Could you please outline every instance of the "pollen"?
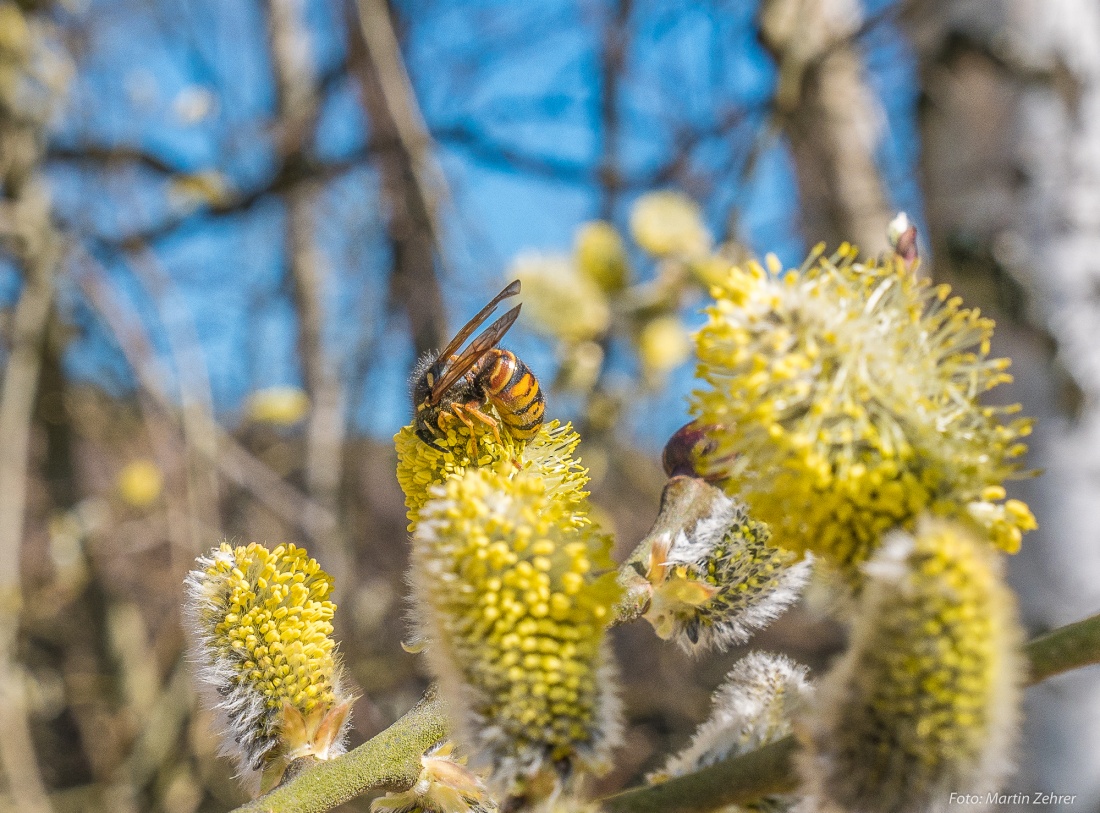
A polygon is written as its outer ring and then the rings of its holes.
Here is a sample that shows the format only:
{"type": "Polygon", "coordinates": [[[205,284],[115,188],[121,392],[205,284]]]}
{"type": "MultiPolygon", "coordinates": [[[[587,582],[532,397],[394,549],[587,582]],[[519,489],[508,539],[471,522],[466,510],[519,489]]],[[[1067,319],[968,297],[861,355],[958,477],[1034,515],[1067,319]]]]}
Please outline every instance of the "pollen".
{"type": "Polygon", "coordinates": [[[893,533],[867,565],[868,582],[860,598],[848,653],[823,679],[806,726],[808,752],[801,767],[809,793],[816,801],[856,813],[892,810],[902,813],[941,809],[949,792],[981,794],[998,789],[1009,767],[1018,724],[1022,665],[1018,649],[1022,638],[1011,594],[1003,584],[997,552],[968,527],[935,519],[922,519],[915,534],[893,533]]]}
{"type": "Polygon", "coordinates": [[[526,442],[515,440],[508,432],[502,432],[499,443],[488,428],[476,430],[476,455],[471,457],[468,447],[471,430],[457,421],[449,428],[446,437],[435,440],[443,451],[434,448],[418,438],[412,425],[403,427],[394,438],[398,456],[397,479],[405,495],[410,534],[415,530],[420,510],[429,499],[432,488],[453,476],[460,475],[470,468],[505,465],[508,469],[530,472],[540,477],[550,493],[575,509],[574,523],[580,525],[587,523],[582,506],[586,504],[588,472],[573,455],[581,439],[569,424],[562,426],[557,420],[542,425],[536,437],[526,442]]]}
{"type": "Polygon", "coordinates": [[[254,543],[244,546],[222,545],[197,561],[197,568],[188,576],[188,614],[194,635],[200,668],[217,710],[224,714],[230,727],[227,735],[243,752],[236,754],[243,770],[263,770],[274,757],[313,755],[324,759],[339,749],[350,700],[342,688],[332,625],[336,605],[331,601],[332,579],[304,549],[289,544],[270,549],[254,543]]]}
{"type": "MultiPolygon", "coordinates": [[[[698,377],[704,385],[692,395],[692,411],[702,423],[720,425],[713,460],[729,491],[741,495],[754,515],[771,526],[777,544],[798,551],[812,551],[853,579],[885,534],[896,528],[911,529],[920,513],[974,520],[973,503],[987,503],[1008,478],[1020,476],[1018,463],[1031,422],[1012,416],[1019,407],[985,407],[979,398],[1008,379],[1007,360],[988,357],[993,321],[962,305],[946,286],[930,286],[895,258],[881,265],[857,263],[855,248],[844,246],[828,259],[818,246],[801,268],[778,275],[755,263],[733,269],[711,289],[716,299],[707,310],[708,322],[697,335],[698,377]]],[[[984,515],[986,536],[999,548],[1015,551],[1021,534],[1035,526],[1027,507],[997,503],[998,511],[984,515]]]]}
{"type": "Polygon", "coordinates": [[[537,472],[503,466],[467,469],[432,488],[432,499],[423,506],[413,542],[412,581],[427,641],[427,656],[456,717],[459,742],[476,763],[491,768],[490,784],[502,797],[523,795],[548,776],[558,775],[565,766],[600,771],[618,731],[617,702],[612,692],[603,632],[619,593],[610,552],[611,539],[588,524],[577,526],[572,505],[560,499],[537,472]]]}

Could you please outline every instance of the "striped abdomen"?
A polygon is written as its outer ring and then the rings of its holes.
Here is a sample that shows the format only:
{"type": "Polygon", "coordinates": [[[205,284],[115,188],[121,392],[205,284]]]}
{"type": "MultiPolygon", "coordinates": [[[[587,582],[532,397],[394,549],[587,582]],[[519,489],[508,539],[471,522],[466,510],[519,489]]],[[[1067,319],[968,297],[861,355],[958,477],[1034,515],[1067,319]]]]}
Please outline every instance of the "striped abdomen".
{"type": "Polygon", "coordinates": [[[485,367],[479,378],[484,388],[485,394],[513,436],[521,440],[528,440],[535,436],[542,424],[545,407],[545,400],[538,381],[526,364],[509,351],[496,348],[491,353],[492,360],[485,367]]]}

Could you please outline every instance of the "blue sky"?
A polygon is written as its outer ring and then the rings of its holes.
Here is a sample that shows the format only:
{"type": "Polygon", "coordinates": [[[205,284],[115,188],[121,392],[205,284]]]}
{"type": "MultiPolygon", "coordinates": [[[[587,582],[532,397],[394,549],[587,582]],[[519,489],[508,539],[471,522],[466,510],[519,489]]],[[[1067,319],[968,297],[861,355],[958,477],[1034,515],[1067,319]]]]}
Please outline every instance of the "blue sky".
{"type": "MultiPolygon", "coordinates": [[[[600,42],[612,4],[553,0],[536,5],[484,0],[460,4],[401,0],[409,71],[430,128],[440,132],[437,155],[451,193],[442,211],[448,259],[442,283],[452,325],[459,324],[502,284],[510,260],[522,251],[568,251],[576,226],[598,214],[601,196],[589,179],[604,147],[600,121],[600,42]],[[569,170],[553,176],[518,171],[489,160],[446,134],[473,128],[491,144],[552,160],[569,170]]],[[[134,385],[114,338],[83,300],[74,278],[91,267],[108,282],[118,305],[142,324],[162,357],[170,389],[175,375],[169,334],[196,336],[220,419],[232,426],[245,398],[256,387],[299,382],[293,314],[283,248],[284,205],[278,196],[263,196],[239,215],[211,217],[200,203],[174,193],[163,172],[137,164],[102,165],[59,158],[48,165],[57,213],[76,245],[60,301],[77,330],[66,357],[71,376],[123,392],[134,385]],[[140,261],[118,249],[118,238],[176,222],[140,261]]],[[[67,45],[76,56],[75,79],[50,137],[56,150],[133,148],[181,172],[216,172],[232,190],[262,189],[276,168],[270,125],[275,103],[262,4],[250,0],[135,3],[130,0],[95,0],[59,19],[67,45]]],[[[685,191],[698,197],[716,233],[736,206],[741,239],[758,252],[773,251],[790,265],[803,253],[792,164],[784,142],[768,141],[750,177],[742,178],[745,152],[762,130],[775,72],[755,38],[753,2],[634,3],[620,94],[619,167],[630,183],[613,208],[618,225],[685,132],[702,133],[690,154],[685,191]]],[[[405,377],[413,359],[403,325],[383,311],[388,255],[378,177],[364,162],[327,184],[318,196],[318,237],[329,272],[327,344],[345,372],[370,366],[350,419],[362,430],[384,438],[407,420],[405,377]]],[[[920,218],[915,121],[915,69],[905,42],[891,23],[875,26],[862,41],[870,79],[887,122],[878,156],[895,205],[920,218]]],[[[311,151],[318,160],[339,161],[362,154],[368,126],[348,80],[330,83],[311,151]]],[[[306,0],[312,58],[320,75],[339,69],[345,57],[343,2],[306,0]]],[[[659,421],[634,419],[637,440],[652,446],[684,420],[683,394],[691,383],[687,369],[671,377],[668,392],[658,398],[659,421]]],[[[552,356],[521,324],[510,342],[536,370],[552,371],[552,356]]],[[[0,292],[9,301],[19,287],[6,267],[0,292]]],[[[868,3],[868,14],[888,4],[868,3]]]]}

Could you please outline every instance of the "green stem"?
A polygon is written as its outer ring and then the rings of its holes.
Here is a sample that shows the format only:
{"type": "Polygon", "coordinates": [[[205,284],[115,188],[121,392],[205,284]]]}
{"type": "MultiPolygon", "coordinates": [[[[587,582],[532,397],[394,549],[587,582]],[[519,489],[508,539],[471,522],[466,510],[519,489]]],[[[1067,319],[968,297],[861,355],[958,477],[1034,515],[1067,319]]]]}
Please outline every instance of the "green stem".
{"type": "Polygon", "coordinates": [[[431,691],[417,706],[388,728],[364,744],[337,759],[318,763],[263,796],[237,809],[234,813],[322,813],[373,789],[406,790],[416,782],[421,770],[421,757],[425,751],[447,735],[449,727],[446,704],[431,691]]]}
{"type": "Polygon", "coordinates": [[[601,807],[605,813],[696,813],[729,805],[748,803],[766,795],[788,793],[796,789],[796,778],[791,764],[798,747],[793,737],[789,736],[738,757],[721,761],[691,774],[674,778],[658,784],[629,789],[602,800],[601,807]]]}
{"type": "MultiPolygon", "coordinates": [[[[603,800],[602,807],[608,813],[701,813],[731,804],[748,802],[767,794],[784,793],[795,790],[797,782],[793,759],[798,747],[793,737],[788,737],[746,754],[724,760],[697,772],[655,785],[630,789],[603,800]]],[[[1025,654],[1030,664],[1029,685],[1034,685],[1056,674],[1100,662],[1100,614],[1052,631],[1026,644],[1025,654]]]]}
{"type": "Polygon", "coordinates": [[[1031,666],[1028,685],[1034,685],[1060,673],[1100,662],[1100,614],[1059,628],[1032,640],[1025,648],[1031,666]]]}
{"type": "MultiPolygon", "coordinates": [[[[322,813],[373,789],[404,790],[412,786],[420,774],[420,755],[448,733],[447,706],[430,693],[420,704],[389,728],[355,750],[335,760],[318,763],[257,800],[238,809],[235,813],[322,813]]],[[[605,813],[697,813],[733,804],[744,804],[765,795],[794,792],[797,782],[793,759],[798,747],[793,737],[787,737],[749,753],[724,760],[699,771],[655,785],[629,789],[601,801],[605,813]]],[[[1031,667],[1028,685],[1033,685],[1062,672],[1100,662],[1100,614],[1037,637],[1024,648],[1031,667]]]]}

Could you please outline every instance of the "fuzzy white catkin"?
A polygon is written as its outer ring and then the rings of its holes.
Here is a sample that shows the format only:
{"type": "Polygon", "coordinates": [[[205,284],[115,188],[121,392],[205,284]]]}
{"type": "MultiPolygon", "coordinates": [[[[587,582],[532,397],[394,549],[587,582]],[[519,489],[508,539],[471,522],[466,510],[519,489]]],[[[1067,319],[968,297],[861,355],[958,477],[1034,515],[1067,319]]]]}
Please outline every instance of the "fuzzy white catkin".
{"type": "Polygon", "coordinates": [[[773,545],[767,525],[750,519],[743,506],[713,488],[709,512],[692,527],[655,539],[646,576],[649,605],[645,615],[660,638],[673,641],[690,654],[697,655],[714,649],[721,650],[748,640],[753,632],[768,625],[798,599],[811,571],[810,556],[798,561],[796,555],[773,545]]]}
{"type": "MultiPolygon", "coordinates": [[[[792,719],[803,711],[814,691],[807,677],[807,669],[783,655],[757,651],[749,654],[736,663],[714,695],[710,717],[698,728],[689,746],[669,759],[663,769],[648,776],[650,783],[692,773],[722,760],[749,752],[789,735],[792,730],[792,719]]],[[[786,797],[766,797],[748,805],[729,808],[726,813],[737,811],[787,811],[796,801],[786,797]]]]}

